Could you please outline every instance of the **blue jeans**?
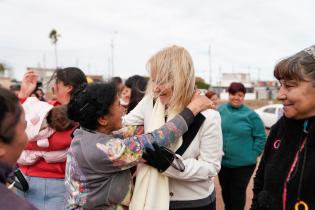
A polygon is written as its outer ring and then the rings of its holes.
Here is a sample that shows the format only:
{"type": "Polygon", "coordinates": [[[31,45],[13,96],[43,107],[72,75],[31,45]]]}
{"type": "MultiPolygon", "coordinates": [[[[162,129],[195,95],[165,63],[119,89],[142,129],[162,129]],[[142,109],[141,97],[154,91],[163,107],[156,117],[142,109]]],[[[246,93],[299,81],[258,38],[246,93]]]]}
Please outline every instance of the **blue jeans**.
{"type": "Polygon", "coordinates": [[[42,210],[60,210],[64,209],[65,205],[65,193],[66,191],[65,186],[64,179],[51,178],[29,177],[25,176],[25,177],[29,184],[29,190],[25,193],[18,190],[17,189],[17,194],[18,194],[23,197],[30,202],[39,209],[42,210]]]}

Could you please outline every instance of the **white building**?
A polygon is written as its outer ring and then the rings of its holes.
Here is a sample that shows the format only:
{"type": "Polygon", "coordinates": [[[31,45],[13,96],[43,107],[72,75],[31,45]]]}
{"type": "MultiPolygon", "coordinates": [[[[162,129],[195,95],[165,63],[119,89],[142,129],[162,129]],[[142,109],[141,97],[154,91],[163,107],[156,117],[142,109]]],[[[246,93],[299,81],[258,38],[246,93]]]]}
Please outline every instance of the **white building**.
{"type": "Polygon", "coordinates": [[[216,88],[219,94],[220,99],[223,100],[228,100],[228,95],[227,89],[233,81],[234,82],[240,82],[245,85],[246,91],[245,100],[255,100],[256,98],[256,94],[254,91],[254,87],[250,79],[250,74],[248,73],[224,73],[223,72],[221,81],[218,82],[218,86],[216,88]]]}

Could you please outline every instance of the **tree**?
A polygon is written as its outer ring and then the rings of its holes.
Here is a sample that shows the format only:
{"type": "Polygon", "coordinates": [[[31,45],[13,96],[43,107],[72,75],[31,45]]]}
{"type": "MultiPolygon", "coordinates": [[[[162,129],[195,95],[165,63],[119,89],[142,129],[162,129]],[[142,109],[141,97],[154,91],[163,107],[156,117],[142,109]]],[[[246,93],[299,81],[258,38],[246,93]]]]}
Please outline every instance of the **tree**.
{"type": "Polygon", "coordinates": [[[6,69],[4,64],[2,63],[0,63],[0,72],[4,72],[5,70],[6,69]]]}
{"type": "Polygon", "coordinates": [[[52,43],[54,46],[55,52],[55,56],[56,68],[58,68],[58,59],[57,48],[57,44],[58,40],[61,35],[59,34],[58,33],[54,28],[50,33],[49,35],[49,39],[50,38],[52,43]]]}
{"type": "Polygon", "coordinates": [[[198,89],[203,89],[208,90],[210,87],[210,85],[205,82],[204,79],[203,79],[200,77],[196,77],[195,80],[195,85],[196,85],[198,89]]]}
{"type": "Polygon", "coordinates": [[[1,62],[3,63],[0,63],[0,76],[8,76],[10,77],[12,72],[11,71],[11,67],[5,63],[1,62]]]}

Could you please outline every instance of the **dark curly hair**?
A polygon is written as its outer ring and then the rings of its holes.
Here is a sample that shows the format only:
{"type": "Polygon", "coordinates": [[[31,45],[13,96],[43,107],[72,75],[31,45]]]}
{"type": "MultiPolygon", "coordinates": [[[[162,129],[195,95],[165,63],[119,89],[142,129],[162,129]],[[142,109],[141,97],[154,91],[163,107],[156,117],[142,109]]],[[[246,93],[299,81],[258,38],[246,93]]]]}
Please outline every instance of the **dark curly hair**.
{"type": "Polygon", "coordinates": [[[68,109],[67,111],[69,119],[78,122],[81,126],[90,130],[96,130],[98,126],[97,119],[102,116],[106,116],[106,115],[110,114],[110,109],[117,97],[117,89],[114,84],[106,83],[97,83],[95,84],[91,84],[84,87],[81,86],[78,90],[74,92],[68,105],[68,109]]]}
{"type": "Polygon", "coordinates": [[[0,87],[0,142],[2,142],[6,144],[10,144],[15,137],[15,129],[20,119],[22,112],[22,108],[20,104],[18,99],[14,93],[6,89],[0,87]]]}

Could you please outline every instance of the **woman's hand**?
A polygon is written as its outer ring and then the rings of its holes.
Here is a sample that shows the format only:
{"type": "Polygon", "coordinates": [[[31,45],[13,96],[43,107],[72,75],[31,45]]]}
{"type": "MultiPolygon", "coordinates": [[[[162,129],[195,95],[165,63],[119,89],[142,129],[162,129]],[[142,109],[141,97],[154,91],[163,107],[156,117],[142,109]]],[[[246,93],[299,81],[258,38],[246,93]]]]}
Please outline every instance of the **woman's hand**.
{"type": "Polygon", "coordinates": [[[38,77],[36,73],[32,70],[29,70],[24,74],[21,85],[21,89],[18,96],[20,98],[26,98],[30,96],[34,91],[36,89],[38,77]]]}
{"type": "Polygon", "coordinates": [[[201,112],[210,108],[215,108],[215,106],[213,102],[204,95],[199,95],[201,94],[197,91],[196,91],[191,101],[187,106],[188,110],[189,108],[195,116],[200,112],[201,112]]]}

